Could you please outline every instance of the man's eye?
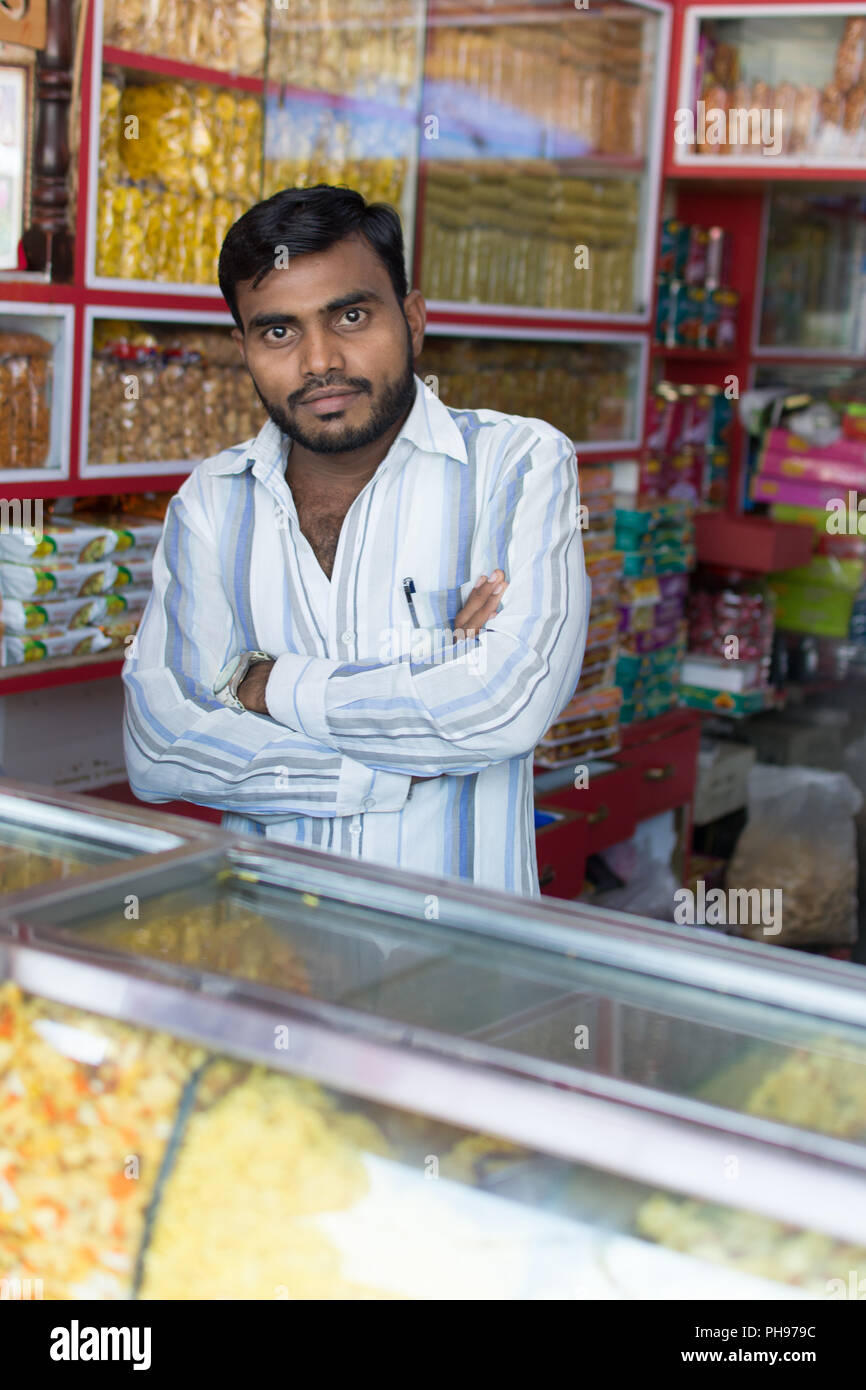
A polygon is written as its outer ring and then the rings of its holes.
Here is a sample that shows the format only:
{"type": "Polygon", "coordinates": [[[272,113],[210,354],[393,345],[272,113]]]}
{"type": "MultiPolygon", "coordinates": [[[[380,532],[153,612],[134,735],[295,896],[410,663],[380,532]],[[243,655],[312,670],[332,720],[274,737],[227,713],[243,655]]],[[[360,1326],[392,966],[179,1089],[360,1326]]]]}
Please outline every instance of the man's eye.
{"type": "Polygon", "coordinates": [[[363,322],[367,316],[367,312],[361,308],[353,307],[345,310],[340,321],[345,321],[350,316],[358,316],[349,320],[349,327],[363,322]]]}
{"type": "MultiPolygon", "coordinates": [[[[289,329],[284,325],[276,325],[267,329],[263,335],[264,340],[268,340],[270,336],[274,334],[283,335],[287,335],[289,329]]],[[[271,338],[270,341],[284,341],[283,336],[276,339],[271,338]]]]}

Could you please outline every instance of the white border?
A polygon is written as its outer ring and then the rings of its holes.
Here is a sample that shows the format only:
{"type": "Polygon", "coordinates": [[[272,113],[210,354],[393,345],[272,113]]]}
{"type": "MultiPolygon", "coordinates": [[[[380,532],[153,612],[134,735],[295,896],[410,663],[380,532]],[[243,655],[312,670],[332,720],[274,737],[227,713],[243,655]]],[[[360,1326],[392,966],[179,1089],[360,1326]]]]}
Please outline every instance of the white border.
{"type": "Polygon", "coordinates": [[[68,481],[70,474],[70,449],[75,306],[71,304],[10,300],[0,300],[0,318],[20,316],[59,319],[61,327],[52,355],[51,420],[49,462],[39,469],[0,469],[0,492],[5,484],[28,482],[43,482],[53,484],[60,481],[68,481]]]}
{"type": "Polygon", "coordinates": [[[650,363],[650,344],[647,336],[623,332],[599,332],[558,329],[503,327],[494,324],[470,325],[427,322],[425,336],[484,337],[500,339],[528,340],[575,343],[620,343],[639,350],[635,377],[638,395],[634,417],[636,436],[633,440],[616,440],[596,442],[573,440],[578,455],[594,453],[637,452],[643,447],[644,419],[650,363]]]}
{"type": "MultiPolygon", "coordinates": [[[[699,26],[703,19],[733,19],[805,17],[809,18],[858,16],[866,18],[866,4],[845,0],[821,0],[820,4],[809,3],[778,5],[759,4],[721,5],[703,5],[688,8],[685,13],[682,42],[677,109],[694,109],[693,87],[699,26]]],[[[685,147],[677,145],[671,133],[675,164],[681,168],[711,170],[728,169],[734,172],[744,168],[765,170],[769,178],[776,169],[799,169],[842,170],[866,173],[866,160],[853,164],[849,158],[834,159],[823,156],[757,156],[751,157],[687,153],[685,147]]]]}
{"type": "Polygon", "coordinates": [[[234,321],[229,311],[209,313],[179,305],[176,309],[157,309],[119,304],[86,305],[84,327],[80,432],[79,475],[82,480],[98,478],[108,481],[121,478],[172,476],[189,474],[201,459],[117,464],[90,464],[89,459],[89,421],[93,328],[95,319],[127,319],[144,322],[170,322],[193,326],[234,326],[234,321]]]}

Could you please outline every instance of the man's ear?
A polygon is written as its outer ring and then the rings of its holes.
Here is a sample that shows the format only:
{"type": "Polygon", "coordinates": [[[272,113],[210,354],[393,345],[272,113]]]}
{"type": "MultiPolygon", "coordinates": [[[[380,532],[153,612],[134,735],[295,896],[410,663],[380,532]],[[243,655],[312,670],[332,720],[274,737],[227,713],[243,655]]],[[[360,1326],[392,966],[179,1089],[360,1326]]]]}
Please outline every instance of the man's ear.
{"type": "Polygon", "coordinates": [[[237,345],[242,359],[246,366],[245,343],[244,333],[236,327],[231,330],[231,336],[237,345]]]}
{"type": "Polygon", "coordinates": [[[410,292],[403,301],[403,311],[409,325],[413,348],[413,354],[416,359],[420,355],[423,345],[426,326],[426,303],[419,290],[415,289],[410,292]]]}

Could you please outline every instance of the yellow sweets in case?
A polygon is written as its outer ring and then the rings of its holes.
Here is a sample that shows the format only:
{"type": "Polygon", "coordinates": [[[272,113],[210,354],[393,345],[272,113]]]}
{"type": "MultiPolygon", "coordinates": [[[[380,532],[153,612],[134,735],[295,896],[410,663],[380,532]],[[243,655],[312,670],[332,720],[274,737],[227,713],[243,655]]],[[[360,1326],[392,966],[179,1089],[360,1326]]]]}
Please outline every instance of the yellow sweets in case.
{"type": "Polygon", "coordinates": [[[0,1280],[39,1278],[44,1299],[128,1299],[144,1217],[184,1084],[206,1056],[201,1049],[115,1021],[90,1016],[75,1009],[23,996],[17,986],[7,981],[0,990],[0,1280]],[[60,1030],[58,1046],[49,1030],[60,1030]]]}
{"type": "Polygon", "coordinates": [[[363,1197],[369,1185],[361,1159],[361,1148],[383,1153],[387,1147],[377,1127],[360,1115],[343,1116],[316,1086],[254,1068],[248,1077],[202,1113],[193,1113],[176,1163],[159,1204],[152,1239],[145,1257],[143,1299],[369,1299],[389,1295],[351,1282],[342,1273],[340,1252],[314,1221],[317,1214],[347,1210],[363,1197]]]}
{"type": "Polygon", "coordinates": [[[224,70],[253,74],[261,74],[265,44],[265,0],[105,0],[103,31],[106,43],[140,53],[149,53],[224,70]]]}
{"type": "Polygon", "coordinates": [[[128,184],[114,190],[115,224],[115,234],[117,238],[117,274],[123,278],[130,278],[143,273],[139,268],[144,262],[143,248],[144,240],[144,212],[145,200],[143,191],[138,185],[128,184]]]}
{"type": "Polygon", "coordinates": [[[167,187],[183,190],[189,186],[191,152],[192,94],[182,83],[160,82],[151,84],[127,86],[123,92],[122,115],[124,122],[123,159],[130,176],[136,179],[157,178],[167,187]],[[131,117],[136,125],[128,124],[131,117]]]}

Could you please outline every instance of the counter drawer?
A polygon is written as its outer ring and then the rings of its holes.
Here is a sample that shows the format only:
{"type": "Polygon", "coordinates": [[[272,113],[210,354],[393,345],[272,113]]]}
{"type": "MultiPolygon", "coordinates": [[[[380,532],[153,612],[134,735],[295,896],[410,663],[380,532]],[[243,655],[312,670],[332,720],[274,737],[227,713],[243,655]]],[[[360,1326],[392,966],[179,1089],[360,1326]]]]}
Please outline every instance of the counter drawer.
{"type": "Polygon", "coordinates": [[[699,733],[697,729],[683,731],[666,738],[629,748],[627,757],[635,776],[636,818],[643,820],[692,801],[696,779],[699,733]]]}
{"type": "Polygon", "coordinates": [[[587,833],[586,854],[591,855],[630,837],[635,828],[638,816],[637,805],[638,771],[629,762],[617,764],[608,771],[597,773],[591,777],[587,787],[568,786],[545,794],[544,804],[578,812],[585,817],[587,833]]]}

